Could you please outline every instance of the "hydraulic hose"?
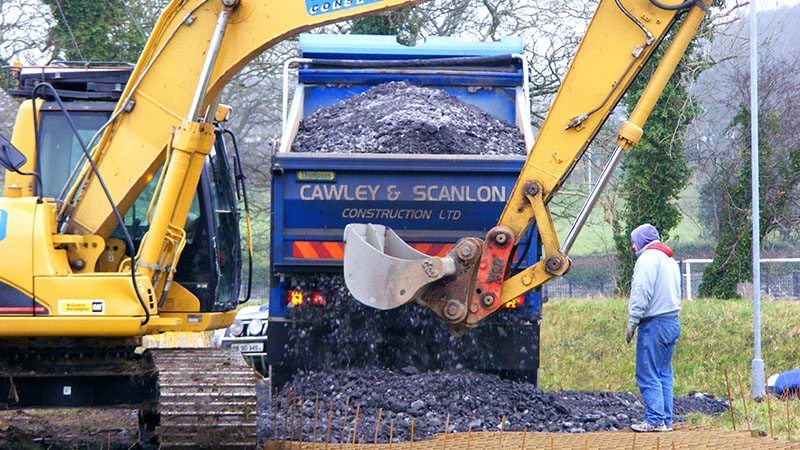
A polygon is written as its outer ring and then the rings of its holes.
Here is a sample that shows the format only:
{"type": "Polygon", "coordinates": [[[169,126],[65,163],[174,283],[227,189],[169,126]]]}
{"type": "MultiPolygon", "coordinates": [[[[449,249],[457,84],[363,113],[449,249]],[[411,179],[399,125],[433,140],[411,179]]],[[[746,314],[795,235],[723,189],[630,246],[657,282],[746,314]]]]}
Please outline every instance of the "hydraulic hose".
{"type": "MultiPolygon", "coordinates": [[[[38,117],[35,106],[35,101],[37,97],[37,92],[42,88],[46,88],[50,93],[64,115],[73,133],[80,145],[86,159],[90,165],[92,170],[96,176],[112,208],[114,214],[124,235],[126,242],[132,253],[131,260],[131,277],[133,288],[139,302],[143,309],[145,314],[145,318],[140,325],[146,325],[150,320],[150,313],[142,296],[139,291],[136,279],[136,270],[135,249],[133,241],[121,215],[92,157],[85,142],[78,132],[77,128],[71,116],[55,88],[50,83],[42,82],[35,86],[32,92],[34,104],[33,112],[34,116],[34,129],[38,131],[38,117]]],[[[35,141],[35,150],[38,155],[38,132],[35,141]]]]}
{"type": "Polygon", "coordinates": [[[651,4],[661,9],[671,11],[681,10],[688,9],[694,5],[694,4],[699,3],[697,0],[688,0],[681,3],[677,5],[668,5],[664,4],[657,0],[649,0],[651,4]]]}

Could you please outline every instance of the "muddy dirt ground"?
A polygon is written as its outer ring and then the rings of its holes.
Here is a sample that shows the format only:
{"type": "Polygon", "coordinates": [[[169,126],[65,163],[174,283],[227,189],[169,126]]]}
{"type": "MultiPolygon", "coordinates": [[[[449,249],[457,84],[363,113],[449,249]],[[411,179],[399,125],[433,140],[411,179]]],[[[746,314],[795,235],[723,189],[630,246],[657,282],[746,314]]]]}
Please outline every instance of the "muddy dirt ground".
{"type": "Polygon", "coordinates": [[[110,449],[111,450],[135,448],[138,437],[137,412],[129,409],[109,409],[67,408],[61,409],[0,410],[0,449],[29,450],[47,449],[54,450],[110,449]]]}
{"type": "MultiPolygon", "coordinates": [[[[301,434],[309,441],[314,431],[313,423],[315,400],[317,404],[317,441],[324,442],[330,416],[330,442],[352,439],[357,410],[360,416],[355,433],[357,441],[371,442],[374,437],[379,408],[381,420],[379,441],[388,442],[390,420],[393,424],[393,441],[409,440],[412,419],[415,424],[414,439],[423,439],[444,431],[446,423],[450,432],[499,430],[504,417],[503,429],[511,431],[551,431],[571,433],[623,429],[643,415],[642,399],[631,393],[597,392],[544,392],[529,384],[503,381],[495,376],[465,371],[441,372],[419,372],[412,366],[399,371],[372,369],[301,373],[273,399],[269,399],[268,389],[259,389],[259,395],[265,408],[261,411],[260,432],[262,439],[298,438],[301,434]]],[[[18,411],[0,411],[0,449],[49,450],[86,449],[137,449],[137,414],[135,410],[71,408],[54,410],[33,409],[18,411]]],[[[726,410],[727,406],[723,401],[698,394],[674,399],[677,419],[690,412],[717,414],[726,410]]]]}

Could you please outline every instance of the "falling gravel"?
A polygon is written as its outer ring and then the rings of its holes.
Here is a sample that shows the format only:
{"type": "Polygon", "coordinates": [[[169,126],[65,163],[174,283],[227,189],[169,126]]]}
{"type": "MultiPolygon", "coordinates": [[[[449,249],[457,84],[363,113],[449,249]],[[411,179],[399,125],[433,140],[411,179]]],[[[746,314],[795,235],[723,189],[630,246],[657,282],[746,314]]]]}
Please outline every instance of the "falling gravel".
{"type": "Polygon", "coordinates": [[[522,134],[517,128],[441,90],[416,86],[403,82],[391,82],[375,86],[367,91],[329,107],[321,109],[302,121],[292,146],[293,152],[350,153],[461,154],[497,155],[502,154],[525,154],[525,146],[522,134]]]}
{"type": "Polygon", "coordinates": [[[288,340],[287,349],[290,359],[297,362],[303,367],[317,369],[364,368],[385,368],[397,370],[410,365],[423,370],[466,369],[485,372],[502,366],[518,373],[504,373],[513,376],[532,376],[533,359],[537,357],[538,337],[534,316],[527,310],[504,310],[458,339],[450,335],[444,321],[429,309],[414,304],[388,311],[375,310],[360,303],[351,296],[340,273],[296,275],[288,278],[291,288],[307,292],[323,292],[330,300],[324,307],[306,305],[290,310],[293,321],[288,324],[288,340]],[[507,367],[508,361],[517,361],[518,367],[507,367]]]}
{"type": "MultiPolygon", "coordinates": [[[[266,437],[274,439],[303,436],[306,441],[324,442],[330,429],[330,442],[352,441],[372,443],[378,428],[379,442],[388,442],[391,421],[394,442],[410,439],[412,420],[414,424],[414,439],[420,439],[444,432],[447,423],[449,432],[482,431],[498,431],[504,418],[503,429],[510,431],[535,431],[579,433],[594,431],[611,431],[627,428],[634,420],[641,420],[644,410],[641,399],[634,394],[622,392],[583,392],[577,391],[543,392],[531,384],[508,382],[495,376],[467,371],[419,372],[414,366],[397,371],[369,369],[302,373],[274,397],[273,410],[265,412],[266,437]],[[380,413],[380,428],[376,427],[380,413]],[[317,417],[315,430],[313,416],[317,417]],[[359,417],[356,425],[356,411],[359,417]]],[[[689,412],[716,414],[726,411],[727,402],[702,394],[674,399],[679,422],[689,412]]]]}

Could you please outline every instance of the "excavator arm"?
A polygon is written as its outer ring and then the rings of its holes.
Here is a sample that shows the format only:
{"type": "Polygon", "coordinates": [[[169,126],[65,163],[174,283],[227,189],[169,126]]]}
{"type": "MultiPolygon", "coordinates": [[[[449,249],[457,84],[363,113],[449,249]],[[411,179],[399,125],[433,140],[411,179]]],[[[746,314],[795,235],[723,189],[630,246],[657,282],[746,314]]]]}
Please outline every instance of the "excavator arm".
{"type": "MultiPolygon", "coordinates": [[[[235,311],[204,310],[196,296],[172,280],[188,236],[184,230],[203,166],[215,143],[214,117],[223,87],[246,64],[269,47],[304,30],[358,16],[411,5],[421,0],[173,0],[161,15],[111,117],[86,146],[91,155],[70,178],[69,186],[58,200],[28,197],[0,198],[0,226],[14,232],[0,234],[0,253],[18,256],[0,260],[0,317],[0,337],[67,336],[129,337],[175,330],[204,330],[224,327],[232,323],[235,311]],[[112,234],[141,192],[157,176],[156,191],[146,217],[149,227],[134,256],[123,260],[116,272],[96,269],[112,234]]],[[[0,162],[10,170],[17,168],[6,156],[13,155],[11,144],[1,143],[0,162]]],[[[17,135],[35,135],[32,130],[19,128],[17,135]]],[[[31,173],[18,173],[21,178],[31,177],[31,173]]]]}
{"type": "Polygon", "coordinates": [[[414,301],[430,308],[448,322],[453,333],[459,334],[490,317],[509,301],[569,271],[570,263],[567,253],[624,151],[631,149],[642,135],[645,121],[699,26],[710,4],[708,0],[692,0],[679,4],[665,5],[655,0],[601,0],[496,226],[483,239],[469,238],[460,240],[444,258],[426,256],[413,251],[390,230],[380,226],[352,224],[345,231],[345,279],[353,296],[364,304],[382,309],[389,309],[414,301]],[[563,184],[635,77],[653,54],[656,46],[674,29],[670,44],[631,115],[619,129],[617,147],[564,242],[560,244],[547,204],[563,184]],[[508,278],[514,248],[534,223],[537,227],[544,250],[544,259],[508,278]]]}

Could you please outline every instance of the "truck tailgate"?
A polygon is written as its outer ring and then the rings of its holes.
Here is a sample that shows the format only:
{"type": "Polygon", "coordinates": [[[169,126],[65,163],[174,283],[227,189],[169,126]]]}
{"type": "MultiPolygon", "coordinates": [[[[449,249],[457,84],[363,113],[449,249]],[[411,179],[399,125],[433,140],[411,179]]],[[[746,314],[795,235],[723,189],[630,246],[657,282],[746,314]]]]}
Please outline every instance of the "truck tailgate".
{"type": "Polygon", "coordinates": [[[523,156],[404,155],[277,153],[272,160],[272,262],[274,271],[292,271],[341,266],[343,254],[342,234],[347,223],[371,223],[389,226],[415,248],[430,255],[444,255],[459,238],[468,236],[483,237],[488,230],[495,225],[525,160],[523,156]]]}

